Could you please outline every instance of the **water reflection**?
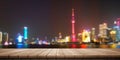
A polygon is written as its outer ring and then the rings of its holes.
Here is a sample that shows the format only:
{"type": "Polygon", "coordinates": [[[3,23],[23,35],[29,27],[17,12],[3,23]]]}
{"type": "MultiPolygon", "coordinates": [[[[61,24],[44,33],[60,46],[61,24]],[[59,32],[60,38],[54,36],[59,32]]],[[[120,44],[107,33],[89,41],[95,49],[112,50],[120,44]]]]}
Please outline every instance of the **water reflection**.
{"type": "Polygon", "coordinates": [[[23,44],[20,43],[15,46],[18,48],[23,48],[24,47],[23,44]]]}
{"type": "Polygon", "coordinates": [[[34,45],[30,44],[24,44],[20,43],[16,45],[5,45],[7,46],[3,45],[0,45],[0,48],[120,48],[120,44],[112,43],[114,44],[97,44],[91,43],[87,44],[83,43],[85,44],[68,44],[64,43],[66,44],[62,44],[50,45],[52,44],[48,45],[45,45],[33,44],[34,45]]]}
{"type": "Polygon", "coordinates": [[[116,48],[120,48],[120,44],[119,46],[118,44],[116,48]]]}
{"type": "Polygon", "coordinates": [[[86,44],[81,44],[80,47],[83,48],[88,48],[88,45],[86,44]]]}
{"type": "Polygon", "coordinates": [[[68,45],[70,49],[71,48],[120,48],[120,45],[116,44],[70,44],[72,45],[68,45]]]}
{"type": "Polygon", "coordinates": [[[103,44],[102,45],[101,43],[100,48],[109,48],[109,45],[103,44]]]}
{"type": "Polygon", "coordinates": [[[112,44],[111,43],[110,48],[116,48],[116,44],[112,44]]]}
{"type": "Polygon", "coordinates": [[[77,45],[76,44],[72,44],[71,47],[72,48],[77,48],[77,45]]]}
{"type": "Polygon", "coordinates": [[[29,45],[20,43],[16,45],[16,48],[28,48],[28,46],[29,45]]]}
{"type": "Polygon", "coordinates": [[[2,48],[2,44],[0,44],[0,48],[2,48]]]}

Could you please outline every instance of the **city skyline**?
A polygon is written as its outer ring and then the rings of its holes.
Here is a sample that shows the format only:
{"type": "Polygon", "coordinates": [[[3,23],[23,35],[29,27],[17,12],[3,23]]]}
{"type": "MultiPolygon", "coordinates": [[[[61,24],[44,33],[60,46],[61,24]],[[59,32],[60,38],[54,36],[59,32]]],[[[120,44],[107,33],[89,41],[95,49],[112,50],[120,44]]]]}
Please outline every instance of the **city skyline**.
{"type": "Polygon", "coordinates": [[[90,0],[92,1],[86,0],[75,0],[77,1],[71,0],[38,0],[32,1],[34,0],[27,0],[25,1],[21,0],[15,1],[17,0],[12,0],[10,1],[6,0],[4,1],[0,1],[1,6],[0,15],[0,28],[3,32],[4,31],[14,35],[9,35],[12,36],[16,36],[20,31],[20,33],[23,32],[23,27],[25,26],[29,27],[28,28],[30,36],[40,37],[49,36],[53,36],[58,35],[59,32],[62,32],[62,34],[71,35],[71,9],[74,8],[75,10],[75,18],[76,22],[75,27],[76,33],[78,33],[83,29],[89,29],[93,27],[97,28],[98,30],[98,25],[104,22],[108,23],[108,26],[112,27],[113,25],[113,21],[120,17],[120,10],[119,6],[120,4],[119,0],[90,0]]]}

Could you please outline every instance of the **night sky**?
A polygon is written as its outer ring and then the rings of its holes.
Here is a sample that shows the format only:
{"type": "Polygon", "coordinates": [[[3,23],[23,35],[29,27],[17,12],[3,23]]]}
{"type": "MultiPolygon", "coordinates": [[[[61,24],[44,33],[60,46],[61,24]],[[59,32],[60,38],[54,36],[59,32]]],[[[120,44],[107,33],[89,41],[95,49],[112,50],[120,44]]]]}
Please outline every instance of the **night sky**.
{"type": "Polygon", "coordinates": [[[64,35],[70,35],[71,33],[71,9],[74,8],[75,10],[76,29],[76,33],[80,32],[83,29],[89,29],[93,27],[97,28],[98,30],[98,25],[101,23],[105,22],[108,23],[109,27],[112,27],[113,21],[120,17],[120,0],[0,0],[0,29],[1,31],[5,31],[9,33],[10,35],[10,37],[12,37],[16,35],[20,32],[21,34],[23,31],[23,27],[26,26],[29,28],[29,35],[33,37],[39,37],[50,36],[54,36],[58,34],[60,32],[64,35]]]}

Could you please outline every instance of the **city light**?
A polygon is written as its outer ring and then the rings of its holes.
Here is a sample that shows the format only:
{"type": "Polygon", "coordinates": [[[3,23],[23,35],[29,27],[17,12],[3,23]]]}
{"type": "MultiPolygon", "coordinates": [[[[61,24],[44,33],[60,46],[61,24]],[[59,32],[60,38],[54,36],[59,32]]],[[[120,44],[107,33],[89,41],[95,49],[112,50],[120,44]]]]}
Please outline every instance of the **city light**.
{"type": "Polygon", "coordinates": [[[12,45],[12,42],[9,42],[9,45],[12,45]]]}
{"type": "Polygon", "coordinates": [[[66,36],[65,38],[65,42],[70,42],[70,36],[66,36]]]}
{"type": "MultiPolygon", "coordinates": [[[[67,44],[65,45],[69,44],[67,45],[71,44],[70,46],[74,47],[74,48],[78,47],[77,44],[79,44],[79,47],[83,48],[87,48],[87,45],[94,43],[92,44],[99,44],[103,45],[100,47],[107,47],[107,46],[103,44],[109,43],[107,44],[111,43],[114,44],[110,46],[113,48],[117,48],[115,47],[120,41],[120,18],[119,18],[115,21],[113,22],[114,26],[110,27],[107,25],[110,25],[104,22],[98,25],[98,28],[93,28],[93,27],[89,29],[85,29],[84,30],[83,28],[87,28],[85,26],[79,27],[81,28],[83,29],[83,30],[84,31],[80,30],[79,32],[79,28],[74,28],[77,26],[74,26],[78,24],[75,24],[79,22],[76,22],[75,17],[74,9],[72,9],[72,13],[71,15],[72,17],[69,23],[71,24],[70,28],[71,27],[70,31],[71,30],[69,33],[65,34],[67,32],[63,33],[65,32],[59,32],[57,35],[55,34],[48,36],[50,35],[45,34],[45,36],[44,36],[45,38],[42,38],[37,36],[36,35],[32,32],[32,33],[30,32],[30,37],[28,40],[28,27],[25,26],[23,29],[23,31],[19,31],[23,33],[22,34],[18,34],[17,39],[13,40],[15,39],[13,37],[11,41],[11,38],[9,38],[11,35],[11,33],[9,37],[9,33],[8,32],[4,32],[0,31],[0,45],[12,45],[16,44],[20,45],[21,46],[25,45],[25,43],[28,43],[29,46],[29,44],[44,45],[49,45],[53,43],[53,44],[57,44],[57,43],[62,45],[63,44],[67,44]],[[33,35],[31,34],[33,33],[35,36],[31,36],[33,35]],[[17,40],[17,43],[16,42],[17,40]]],[[[38,34],[37,31],[36,33],[38,34]]]]}
{"type": "Polygon", "coordinates": [[[99,25],[99,33],[100,37],[104,39],[107,38],[107,30],[108,28],[107,23],[103,23],[99,25]]]}
{"type": "Polygon", "coordinates": [[[95,28],[92,28],[90,33],[91,37],[91,41],[95,42],[96,41],[95,32],[95,28]]]}
{"type": "Polygon", "coordinates": [[[112,34],[116,34],[116,31],[113,30],[109,33],[112,34]]]}
{"type": "Polygon", "coordinates": [[[7,41],[8,41],[9,36],[7,32],[2,33],[4,34],[3,37],[4,35],[4,40],[7,41]]]}
{"type": "Polygon", "coordinates": [[[23,37],[23,36],[19,34],[17,38],[18,39],[18,43],[22,43],[23,37]]]}
{"type": "Polygon", "coordinates": [[[24,27],[24,39],[28,39],[28,28],[26,27],[24,27]]]}
{"type": "Polygon", "coordinates": [[[76,48],[78,46],[76,44],[72,44],[71,48],[76,48]]]}
{"type": "Polygon", "coordinates": [[[90,42],[90,32],[87,30],[83,30],[82,35],[82,42],[90,42]]]}
{"type": "Polygon", "coordinates": [[[113,26],[113,28],[116,32],[116,36],[115,37],[116,41],[120,41],[120,18],[117,18],[115,26],[113,26]]]}
{"type": "Polygon", "coordinates": [[[74,13],[74,9],[72,9],[72,42],[76,42],[76,38],[75,31],[75,20],[74,13]]]}
{"type": "Polygon", "coordinates": [[[0,32],[0,45],[2,42],[2,32],[0,32]]]}
{"type": "Polygon", "coordinates": [[[59,33],[59,39],[62,39],[62,35],[63,34],[59,33]]]}
{"type": "Polygon", "coordinates": [[[5,45],[9,45],[9,43],[7,41],[3,44],[5,45]]]}

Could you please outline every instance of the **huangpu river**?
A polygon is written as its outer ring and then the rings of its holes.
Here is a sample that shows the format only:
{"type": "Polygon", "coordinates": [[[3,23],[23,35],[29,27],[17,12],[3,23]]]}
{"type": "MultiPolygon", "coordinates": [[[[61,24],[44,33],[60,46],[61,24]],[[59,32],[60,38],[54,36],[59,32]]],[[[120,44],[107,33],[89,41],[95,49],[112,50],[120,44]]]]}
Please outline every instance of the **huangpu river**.
{"type": "Polygon", "coordinates": [[[59,44],[47,44],[49,45],[44,44],[38,45],[40,44],[18,44],[14,45],[16,44],[12,45],[0,45],[0,48],[120,48],[120,44],[116,43],[108,44],[99,44],[91,43],[87,44],[89,43],[84,44],[86,43],[78,44],[70,44],[63,43],[59,44]]]}

